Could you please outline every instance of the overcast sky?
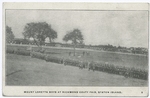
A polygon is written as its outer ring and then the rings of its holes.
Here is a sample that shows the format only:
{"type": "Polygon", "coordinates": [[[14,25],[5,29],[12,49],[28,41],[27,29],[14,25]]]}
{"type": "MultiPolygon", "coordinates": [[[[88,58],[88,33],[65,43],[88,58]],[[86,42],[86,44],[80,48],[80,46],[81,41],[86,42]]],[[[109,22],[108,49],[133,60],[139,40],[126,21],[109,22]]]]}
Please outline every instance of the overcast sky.
{"type": "Polygon", "coordinates": [[[67,32],[72,30],[76,28],[80,29],[84,37],[84,40],[85,44],[99,45],[110,44],[118,46],[118,45],[122,46],[131,47],[148,47],[148,11],[62,11],[42,10],[7,10],[6,13],[6,25],[10,26],[16,38],[23,38],[22,32],[26,23],[35,22],[46,22],[51,25],[54,30],[58,33],[58,38],[54,41],[58,42],[62,42],[63,37],[67,32]]]}

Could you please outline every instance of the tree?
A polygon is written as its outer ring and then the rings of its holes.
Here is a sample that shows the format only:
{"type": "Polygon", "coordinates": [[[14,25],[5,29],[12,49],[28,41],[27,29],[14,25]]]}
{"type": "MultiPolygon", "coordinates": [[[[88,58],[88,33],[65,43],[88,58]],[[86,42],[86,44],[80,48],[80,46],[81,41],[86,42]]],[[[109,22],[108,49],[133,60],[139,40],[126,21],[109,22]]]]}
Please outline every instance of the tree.
{"type": "Polygon", "coordinates": [[[75,55],[75,49],[77,44],[82,44],[84,39],[83,40],[83,36],[80,30],[78,29],[74,29],[73,31],[69,32],[64,36],[63,41],[67,42],[70,41],[71,41],[74,47],[74,57],[75,55]]]}
{"type": "Polygon", "coordinates": [[[54,39],[57,38],[57,32],[55,31],[51,28],[50,27],[50,32],[52,32],[47,34],[49,35],[47,35],[49,39],[50,43],[54,42],[54,39]]]}
{"type": "Polygon", "coordinates": [[[11,41],[13,41],[15,36],[14,35],[11,28],[12,27],[6,26],[6,42],[9,43],[11,41]]]}
{"type": "Polygon", "coordinates": [[[49,38],[50,42],[56,38],[57,38],[57,32],[53,30],[49,24],[45,22],[40,22],[36,23],[32,22],[31,23],[27,23],[24,29],[24,30],[23,34],[25,39],[27,38],[30,39],[28,38],[33,38],[35,43],[39,46],[43,44],[44,43],[46,38],[49,38]]]}

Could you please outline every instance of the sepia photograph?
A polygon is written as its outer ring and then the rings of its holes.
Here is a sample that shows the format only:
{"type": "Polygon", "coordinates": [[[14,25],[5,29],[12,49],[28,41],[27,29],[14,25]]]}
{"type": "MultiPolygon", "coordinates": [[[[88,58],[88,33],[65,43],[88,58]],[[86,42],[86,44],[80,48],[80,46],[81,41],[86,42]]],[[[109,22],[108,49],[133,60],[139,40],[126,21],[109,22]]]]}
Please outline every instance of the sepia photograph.
{"type": "MultiPolygon", "coordinates": [[[[18,87],[39,87],[45,86],[49,87],[53,86],[57,87],[61,86],[62,87],[107,87],[148,87],[149,81],[148,51],[149,29],[149,10],[117,10],[73,9],[5,9],[5,21],[4,26],[5,44],[3,45],[5,48],[4,52],[5,54],[4,77],[5,86],[9,87],[13,86],[18,87]]],[[[142,91],[139,92],[143,93],[142,91]]]]}

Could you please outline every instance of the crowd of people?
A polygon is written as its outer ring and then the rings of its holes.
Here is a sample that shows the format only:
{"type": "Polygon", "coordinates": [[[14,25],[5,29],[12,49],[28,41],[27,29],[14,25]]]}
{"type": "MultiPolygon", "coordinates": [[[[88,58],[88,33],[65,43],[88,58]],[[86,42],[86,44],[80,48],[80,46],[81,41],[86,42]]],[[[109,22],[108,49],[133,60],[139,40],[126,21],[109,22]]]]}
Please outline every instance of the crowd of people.
{"type": "MultiPolygon", "coordinates": [[[[12,53],[20,55],[31,56],[32,58],[36,58],[44,60],[48,62],[56,63],[65,65],[66,66],[72,66],[79,67],[79,69],[88,69],[86,70],[91,71],[92,69],[93,73],[95,71],[108,72],[106,73],[121,75],[127,77],[137,78],[139,79],[148,80],[148,71],[140,69],[125,67],[120,66],[116,66],[112,64],[106,63],[101,63],[93,61],[89,62],[91,61],[83,61],[80,59],[66,58],[62,57],[54,56],[47,54],[46,54],[42,52],[31,51],[19,50],[7,49],[7,53],[12,53]]],[[[85,55],[85,53],[84,53],[81,55],[85,55]]]]}

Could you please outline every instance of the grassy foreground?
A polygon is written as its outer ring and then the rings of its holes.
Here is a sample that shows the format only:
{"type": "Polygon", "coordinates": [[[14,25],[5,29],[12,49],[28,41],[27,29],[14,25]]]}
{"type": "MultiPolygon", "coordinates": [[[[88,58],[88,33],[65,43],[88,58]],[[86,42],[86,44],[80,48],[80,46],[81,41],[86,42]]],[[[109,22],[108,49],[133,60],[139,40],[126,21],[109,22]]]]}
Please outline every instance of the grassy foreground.
{"type": "Polygon", "coordinates": [[[35,58],[30,58],[29,56],[25,56],[13,54],[6,54],[6,85],[29,86],[146,86],[148,85],[148,81],[144,80],[130,78],[126,78],[123,76],[122,76],[100,72],[94,71],[96,72],[90,71],[89,71],[86,69],[80,70],[82,69],[76,68],[78,67],[65,66],[61,64],[57,64],[49,62],[45,62],[44,60],[40,60],[35,58]]]}

